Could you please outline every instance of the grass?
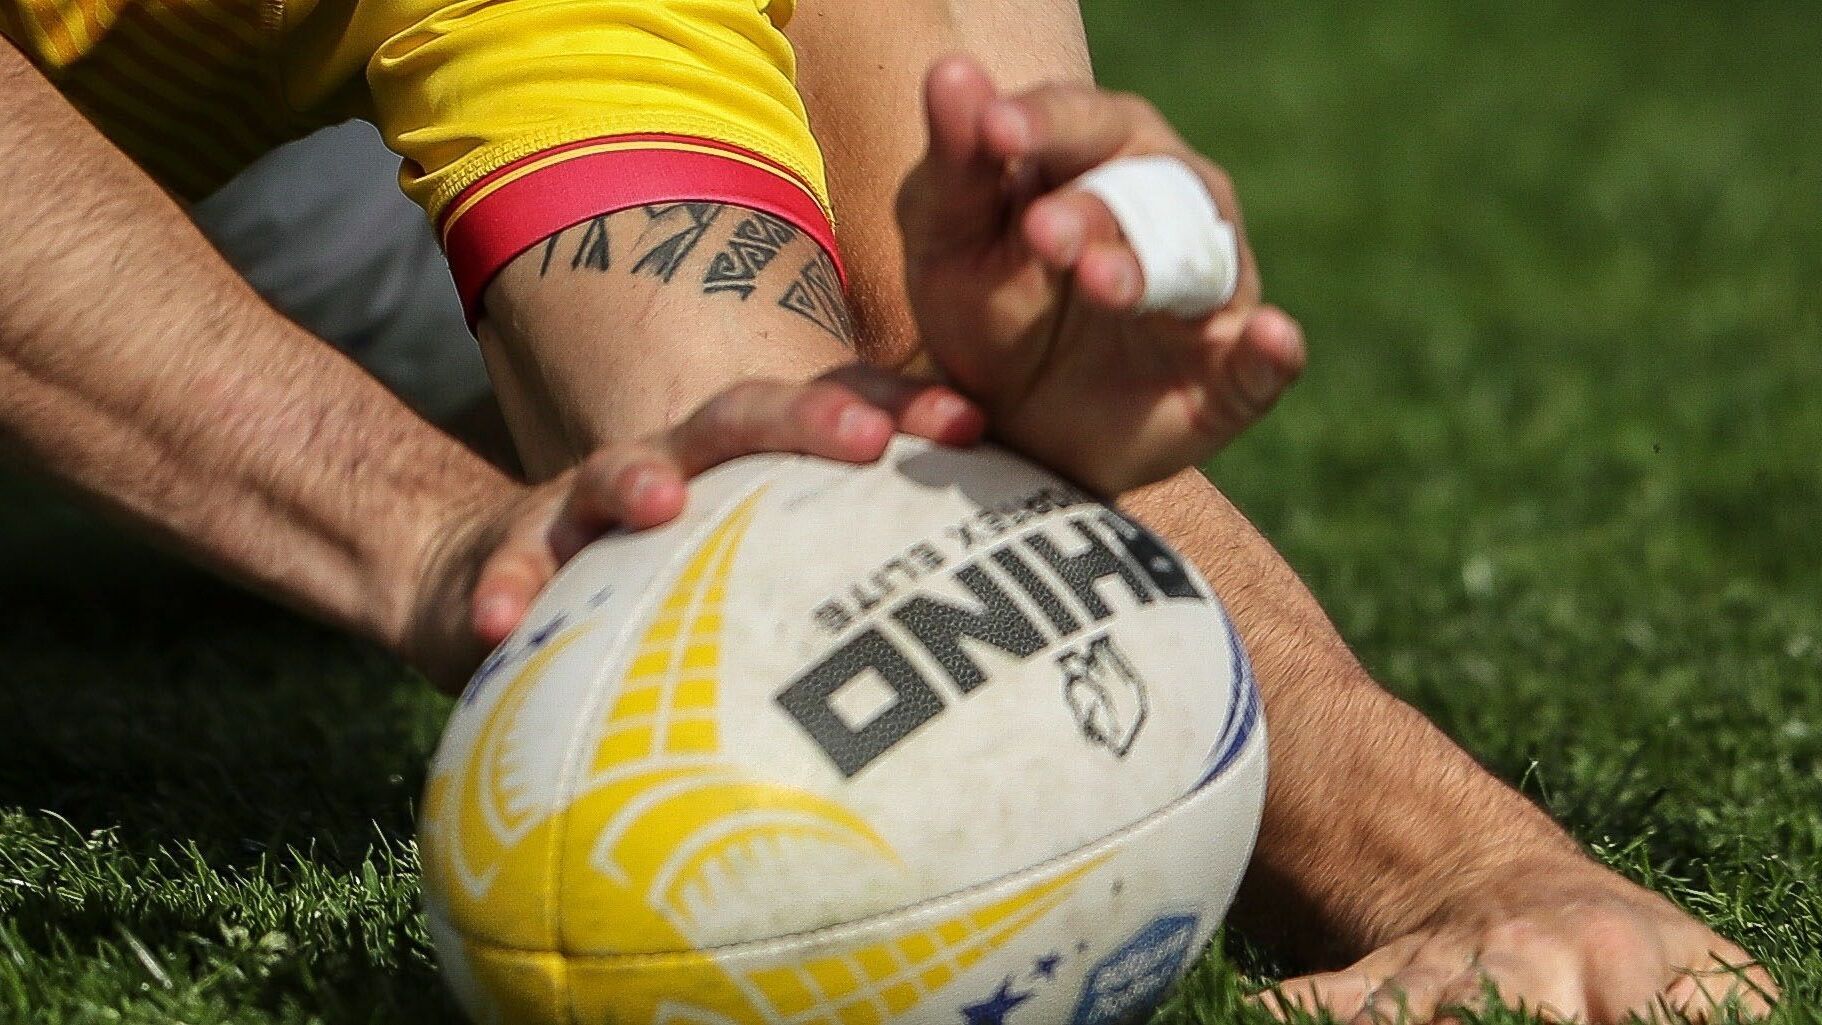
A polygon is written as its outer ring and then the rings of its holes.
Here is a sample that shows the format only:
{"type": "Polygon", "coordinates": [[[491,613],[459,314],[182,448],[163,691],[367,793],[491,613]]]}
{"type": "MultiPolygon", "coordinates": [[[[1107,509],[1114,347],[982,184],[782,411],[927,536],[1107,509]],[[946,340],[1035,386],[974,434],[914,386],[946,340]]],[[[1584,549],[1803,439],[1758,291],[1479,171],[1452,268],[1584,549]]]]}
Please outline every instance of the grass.
{"type": "MultiPolygon", "coordinates": [[[[1103,79],[1147,94],[1238,178],[1272,297],[1305,320],[1317,356],[1311,374],[1276,416],[1213,466],[1214,474],[1285,550],[1377,676],[1562,817],[1599,858],[1669,895],[1770,961],[1787,989],[1784,1021],[1822,1019],[1822,301],[1822,125],[1813,116],[1822,16],[1799,4],[1352,4],[1106,0],[1087,12],[1103,79]]],[[[0,645],[0,1022],[419,1022],[449,1015],[416,913],[411,811],[445,706],[389,661],[137,548],[29,485],[0,489],[0,575],[10,595],[0,645]]],[[[1185,986],[1168,1018],[1231,1019],[1240,982],[1268,964],[1233,937],[1185,986]]]]}

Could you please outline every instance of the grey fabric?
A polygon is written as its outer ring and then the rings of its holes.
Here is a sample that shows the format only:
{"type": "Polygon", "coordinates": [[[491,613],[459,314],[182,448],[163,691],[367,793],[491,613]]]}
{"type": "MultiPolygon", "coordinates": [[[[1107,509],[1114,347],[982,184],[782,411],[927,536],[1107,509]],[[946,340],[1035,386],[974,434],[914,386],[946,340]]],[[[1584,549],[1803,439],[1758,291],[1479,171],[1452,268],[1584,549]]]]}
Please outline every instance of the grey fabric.
{"type": "Polygon", "coordinates": [[[467,328],[448,270],[424,213],[399,191],[397,157],[386,149],[372,125],[353,120],[276,149],[190,211],[197,224],[264,297],[301,324],[349,354],[421,412],[435,420],[448,417],[484,397],[490,390],[478,348],[467,328]]]}

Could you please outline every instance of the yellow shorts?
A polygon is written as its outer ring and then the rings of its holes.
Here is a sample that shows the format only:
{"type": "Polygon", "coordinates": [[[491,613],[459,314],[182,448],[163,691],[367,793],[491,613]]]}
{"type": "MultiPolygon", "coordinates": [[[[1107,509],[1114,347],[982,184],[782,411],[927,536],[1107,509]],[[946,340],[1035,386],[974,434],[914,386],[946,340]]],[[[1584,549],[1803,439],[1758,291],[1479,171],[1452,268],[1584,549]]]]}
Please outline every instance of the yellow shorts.
{"type": "Polygon", "coordinates": [[[780,28],[792,11],[788,0],[341,0],[0,0],[0,30],[33,60],[107,135],[174,191],[199,199],[266,150],[323,125],[360,115],[376,122],[389,146],[404,159],[400,183],[435,222],[471,318],[488,281],[512,258],[570,224],[632,206],[677,201],[727,201],[767,211],[796,225],[834,254],[821,158],[794,84],[795,61],[780,28]]]}

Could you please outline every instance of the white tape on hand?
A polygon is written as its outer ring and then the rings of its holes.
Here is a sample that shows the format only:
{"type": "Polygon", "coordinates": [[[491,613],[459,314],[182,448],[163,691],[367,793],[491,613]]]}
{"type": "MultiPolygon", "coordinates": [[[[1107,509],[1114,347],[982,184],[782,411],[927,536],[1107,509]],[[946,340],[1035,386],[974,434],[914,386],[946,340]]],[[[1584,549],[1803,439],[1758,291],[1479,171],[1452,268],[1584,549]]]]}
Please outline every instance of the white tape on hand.
{"type": "Polygon", "coordinates": [[[1102,199],[1114,216],[1140,264],[1144,280],[1140,309],[1146,312],[1164,310],[1189,321],[1200,318],[1226,305],[1233,297],[1239,278],[1239,255],[1235,228],[1223,218],[1199,175],[1181,159],[1163,154],[1116,159],[1078,176],[1073,185],[1102,199]]]}

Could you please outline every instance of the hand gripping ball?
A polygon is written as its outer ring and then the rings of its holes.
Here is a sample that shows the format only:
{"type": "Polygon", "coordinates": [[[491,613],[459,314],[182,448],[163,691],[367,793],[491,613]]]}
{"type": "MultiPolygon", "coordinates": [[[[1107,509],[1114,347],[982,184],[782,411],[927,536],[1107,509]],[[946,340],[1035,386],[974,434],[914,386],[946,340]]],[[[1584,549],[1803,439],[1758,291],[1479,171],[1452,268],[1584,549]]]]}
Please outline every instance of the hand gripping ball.
{"type": "Polygon", "coordinates": [[[461,1003],[479,1023],[870,1025],[893,1023],[1114,1025],[1148,1010],[1196,957],[1230,904],[1256,833],[1265,783],[1265,735],[1249,664],[1217,599],[1193,569],[1153,534],[1056,477],[992,447],[952,451],[901,437],[879,463],[859,467],[796,456],[752,456],[695,480],[687,513],[664,528],[602,539],[579,555],[541,596],[524,625],[478,672],[454,712],[432,766],[421,827],[426,906],[438,956],[461,1003]]]}

